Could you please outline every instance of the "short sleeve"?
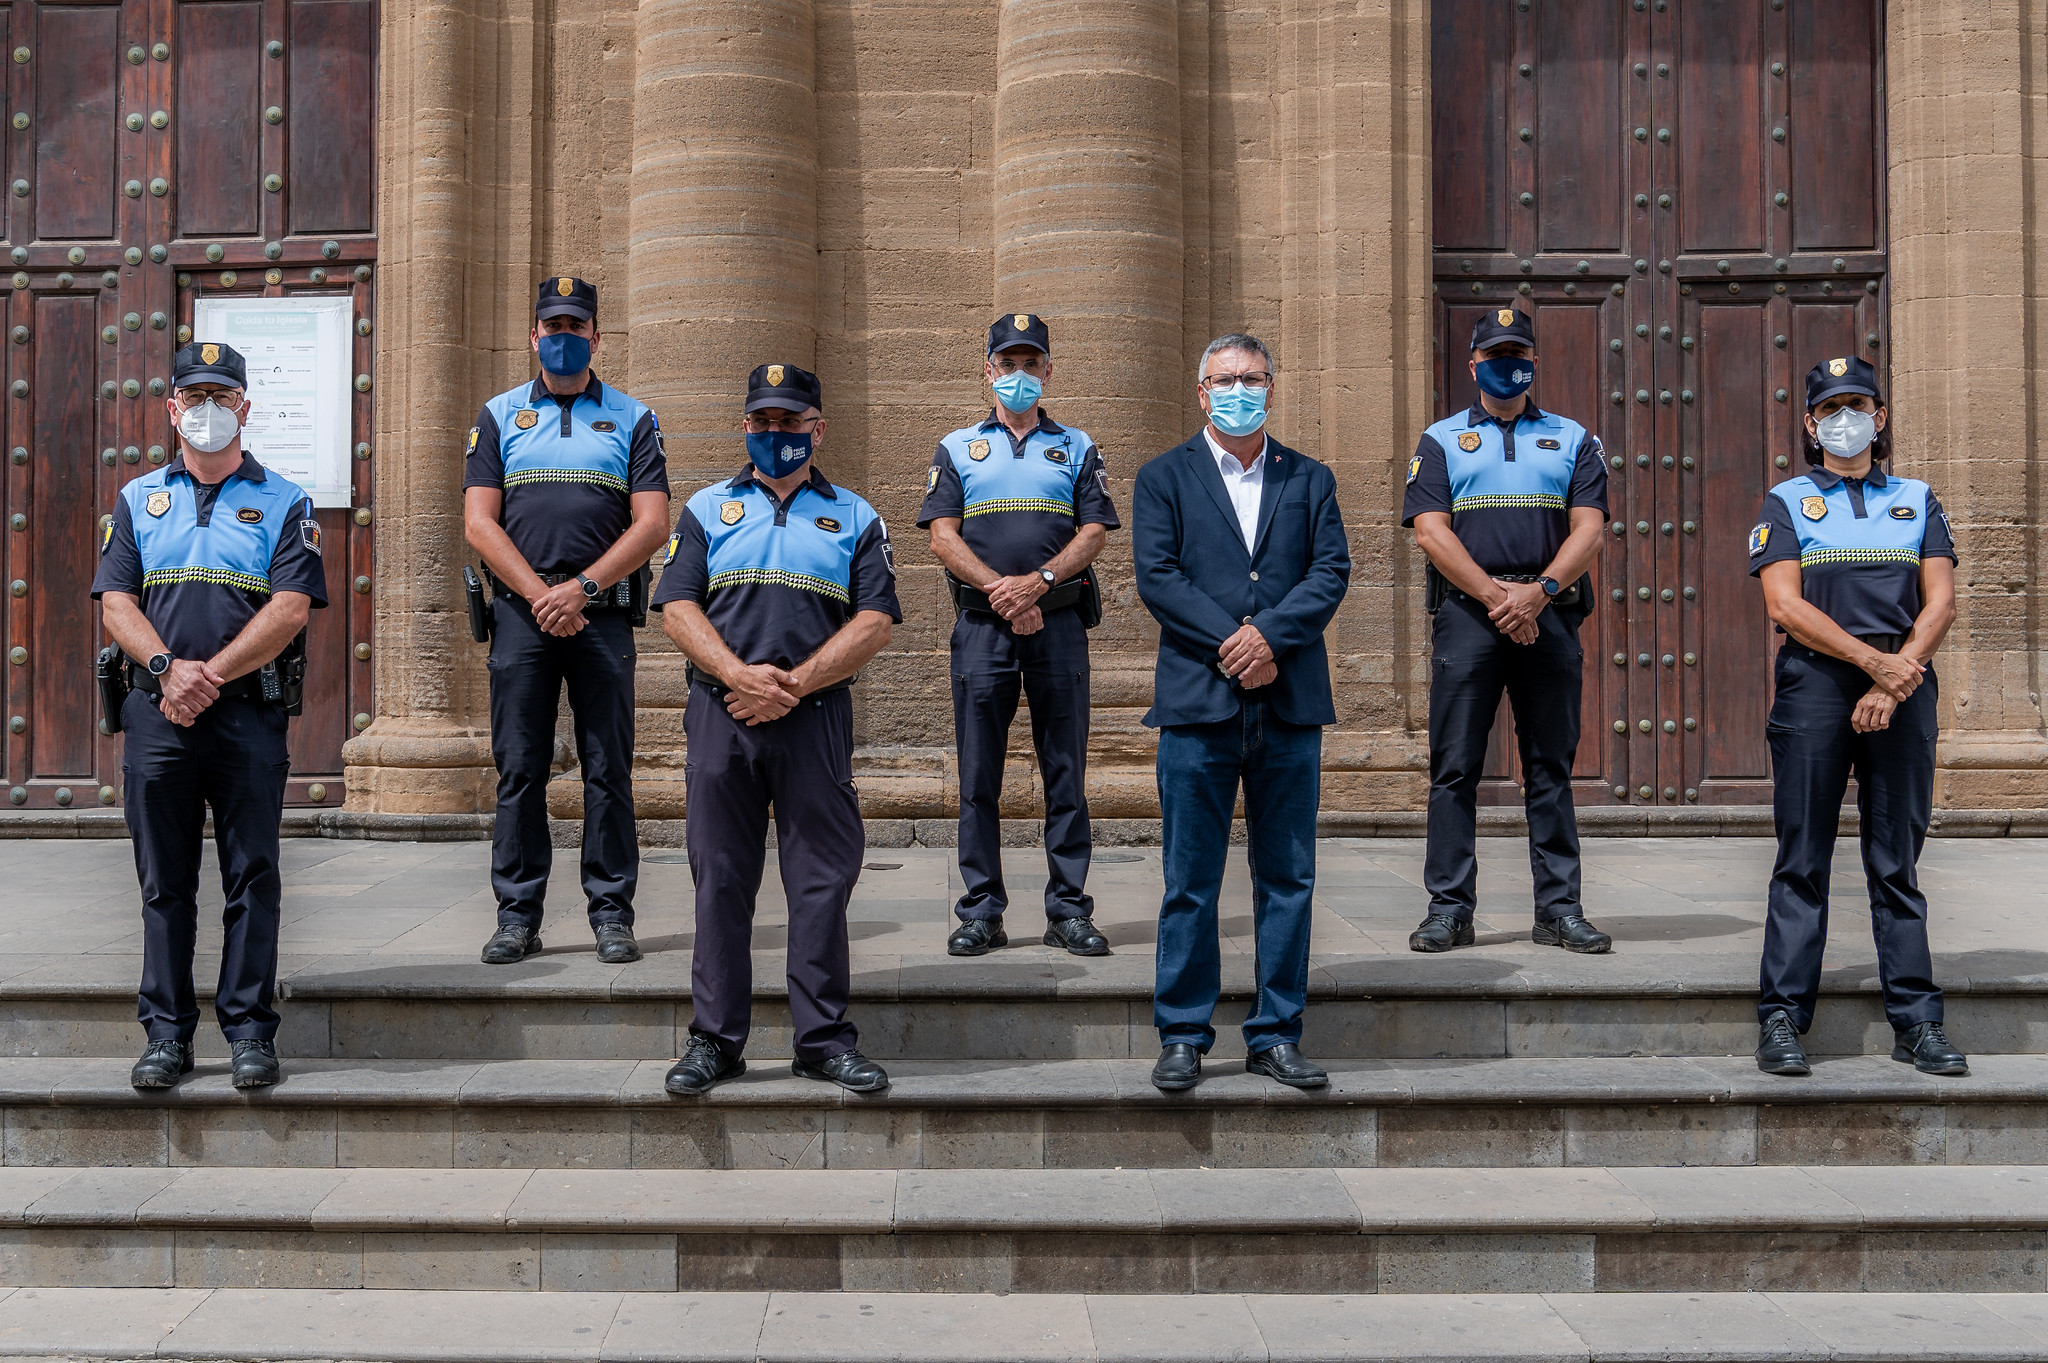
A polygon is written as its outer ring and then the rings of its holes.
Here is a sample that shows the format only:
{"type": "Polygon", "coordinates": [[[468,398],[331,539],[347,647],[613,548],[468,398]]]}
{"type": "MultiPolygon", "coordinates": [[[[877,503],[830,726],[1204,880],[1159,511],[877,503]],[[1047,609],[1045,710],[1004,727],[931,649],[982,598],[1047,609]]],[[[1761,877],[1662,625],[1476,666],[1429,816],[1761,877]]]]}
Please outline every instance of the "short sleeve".
{"type": "Polygon", "coordinates": [[[1106,470],[1098,448],[1091,445],[1083,458],[1076,480],[1074,501],[1076,525],[1098,524],[1112,529],[1120,528],[1120,522],[1109,493],[1106,470]]]}
{"type": "Polygon", "coordinates": [[[503,467],[500,449],[500,431],[495,418],[487,406],[480,413],[468,436],[465,462],[464,487],[503,488],[503,467]]]}
{"type": "Polygon", "coordinates": [[[1597,436],[1587,433],[1579,445],[1569,486],[1568,508],[1590,507],[1599,509],[1604,516],[1608,513],[1607,492],[1607,466],[1603,448],[1597,436]]]}
{"type": "Polygon", "coordinates": [[[667,495],[670,491],[665,456],[665,444],[656,414],[650,410],[643,414],[633,431],[629,453],[629,488],[631,493],[657,492],[667,495]]]}
{"type": "Polygon", "coordinates": [[[1750,533],[1748,545],[1749,573],[1755,577],[1765,565],[1782,561],[1800,559],[1800,547],[1798,535],[1785,502],[1774,494],[1766,493],[1757,522],[1750,533]]]}
{"type": "Polygon", "coordinates": [[[1433,512],[1452,513],[1453,505],[1445,453],[1440,443],[1431,435],[1425,433],[1407,465],[1402,524],[1403,528],[1412,527],[1417,515],[1433,512]]]}
{"type": "Polygon", "coordinates": [[[327,606],[325,569],[318,522],[311,498],[301,498],[286,521],[273,551],[270,573],[272,591],[302,592],[310,597],[315,608],[327,606]]]}
{"type": "Polygon", "coordinates": [[[945,445],[941,443],[935,454],[927,476],[927,491],[916,522],[918,528],[927,528],[937,519],[962,517],[964,513],[964,489],[958,472],[945,445]]]}
{"type": "Polygon", "coordinates": [[[1954,560],[1958,558],[1948,517],[1937,496],[1930,487],[1927,494],[1921,554],[1921,558],[1944,557],[1954,560]]]}
{"type": "Polygon", "coordinates": [[[109,524],[101,530],[99,562],[91,589],[92,599],[98,600],[103,593],[112,591],[141,597],[143,569],[134,534],[129,499],[125,496],[117,496],[109,524]]]}
{"type": "Polygon", "coordinates": [[[900,622],[902,617],[897,595],[892,550],[884,521],[878,515],[857,540],[852,559],[850,577],[851,607],[853,611],[878,611],[887,614],[893,622],[900,622]]]}
{"type": "Polygon", "coordinates": [[[686,503],[666,547],[666,560],[650,602],[657,608],[671,601],[690,601],[700,605],[706,600],[708,584],[708,538],[692,507],[686,503]]]}

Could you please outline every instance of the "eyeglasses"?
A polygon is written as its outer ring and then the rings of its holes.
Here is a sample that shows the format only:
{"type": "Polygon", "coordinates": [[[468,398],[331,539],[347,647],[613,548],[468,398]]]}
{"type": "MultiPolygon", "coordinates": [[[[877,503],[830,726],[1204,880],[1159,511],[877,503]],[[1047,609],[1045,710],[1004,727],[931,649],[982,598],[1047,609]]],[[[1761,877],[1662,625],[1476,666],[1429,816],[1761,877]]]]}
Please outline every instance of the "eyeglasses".
{"type": "Polygon", "coordinates": [[[743,429],[749,433],[803,433],[813,430],[821,417],[805,418],[793,414],[770,418],[755,414],[746,414],[743,419],[743,429]]]}
{"type": "Polygon", "coordinates": [[[1042,374],[1045,370],[1048,358],[1041,354],[1033,354],[1020,359],[1002,356],[992,356],[990,362],[998,373],[1007,374],[1021,371],[1033,374],[1042,374]]]}
{"type": "Polygon", "coordinates": [[[225,390],[209,391],[189,389],[181,389],[174,392],[174,399],[181,410],[190,411],[210,402],[223,411],[232,412],[241,406],[245,395],[239,390],[225,390]]]}
{"type": "Polygon", "coordinates": [[[1200,387],[1211,393],[1227,390],[1241,381],[1247,389],[1260,390],[1270,388],[1274,378],[1272,373],[1265,371],[1250,371],[1242,374],[1212,374],[1200,379],[1200,387]]]}

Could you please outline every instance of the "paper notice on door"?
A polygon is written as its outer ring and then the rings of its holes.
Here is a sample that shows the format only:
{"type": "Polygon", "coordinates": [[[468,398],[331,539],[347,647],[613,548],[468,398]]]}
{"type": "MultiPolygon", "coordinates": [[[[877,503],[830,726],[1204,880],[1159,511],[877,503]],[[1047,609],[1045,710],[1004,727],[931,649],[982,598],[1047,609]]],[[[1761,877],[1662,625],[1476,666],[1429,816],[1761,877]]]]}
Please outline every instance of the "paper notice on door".
{"type": "Polygon", "coordinates": [[[318,507],[346,507],[352,504],[351,299],[345,295],[273,298],[227,297],[200,298],[194,303],[193,340],[221,342],[234,347],[246,360],[251,411],[243,437],[244,449],[266,466],[304,487],[318,507]]]}

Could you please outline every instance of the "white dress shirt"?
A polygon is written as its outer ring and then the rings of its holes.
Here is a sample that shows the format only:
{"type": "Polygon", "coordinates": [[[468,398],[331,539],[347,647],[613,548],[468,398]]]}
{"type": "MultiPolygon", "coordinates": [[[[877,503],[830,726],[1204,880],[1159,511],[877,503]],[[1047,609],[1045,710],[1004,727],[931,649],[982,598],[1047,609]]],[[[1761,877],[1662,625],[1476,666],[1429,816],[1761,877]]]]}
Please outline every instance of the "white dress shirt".
{"type": "Polygon", "coordinates": [[[1249,552],[1254,546],[1263,488],[1265,461],[1268,446],[1263,437],[1258,457],[1247,469],[1237,457],[1222,447],[1209,427],[1205,426],[1203,433],[1212,454],[1216,458],[1226,491],[1235,508],[1245,546],[1249,552]]]}

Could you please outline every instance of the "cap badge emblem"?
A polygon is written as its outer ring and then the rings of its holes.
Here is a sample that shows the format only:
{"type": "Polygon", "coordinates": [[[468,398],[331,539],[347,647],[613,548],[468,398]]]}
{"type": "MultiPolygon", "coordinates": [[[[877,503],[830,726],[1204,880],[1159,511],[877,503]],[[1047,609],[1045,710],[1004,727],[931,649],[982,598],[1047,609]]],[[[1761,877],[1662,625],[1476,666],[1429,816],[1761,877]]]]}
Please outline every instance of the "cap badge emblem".
{"type": "Polygon", "coordinates": [[[1823,497],[1819,496],[1810,496],[1802,499],[1801,504],[1802,514],[1810,520],[1818,521],[1827,514],[1827,506],[1823,497]]]}
{"type": "Polygon", "coordinates": [[[745,513],[745,506],[743,502],[736,500],[721,503],[719,514],[721,522],[727,525],[733,525],[740,521],[745,513]]]}
{"type": "Polygon", "coordinates": [[[816,525],[822,530],[833,533],[838,533],[842,529],[840,521],[830,517],[820,516],[814,518],[816,525]]]}
{"type": "Polygon", "coordinates": [[[573,281],[568,277],[559,277],[556,286],[556,291],[559,296],[570,296],[573,291],[573,281]]]}
{"type": "Polygon", "coordinates": [[[1460,434],[1457,442],[1461,450],[1469,453],[1478,450],[1482,443],[1482,436],[1476,431],[1467,431],[1460,434]]]}
{"type": "Polygon", "coordinates": [[[259,508],[251,507],[238,508],[236,514],[239,521],[252,524],[259,523],[263,520],[263,513],[259,508]]]}
{"type": "Polygon", "coordinates": [[[1031,321],[1029,314],[1015,314],[1013,319],[1014,325],[1017,330],[1025,330],[1029,328],[1031,321]]]}
{"type": "Polygon", "coordinates": [[[217,344],[208,343],[201,346],[201,356],[202,362],[209,365],[218,363],[220,356],[220,348],[217,344]]]}
{"type": "Polygon", "coordinates": [[[785,375],[784,365],[775,364],[767,367],[765,376],[767,384],[771,386],[779,386],[783,383],[785,375]]]}
{"type": "Polygon", "coordinates": [[[531,409],[525,409],[518,412],[514,418],[514,425],[519,429],[524,430],[531,429],[537,425],[539,418],[538,413],[531,409]]]}
{"type": "Polygon", "coordinates": [[[153,517],[162,517],[170,508],[172,499],[169,490],[161,490],[150,493],[145,502],[145,508],[148,514],[153,517]]]}
{"type": "Polygon", "coordinates": [[[1846,375],[1848,364],[1847,358],[1837,358],[1829,361],[1828,366],[1829,373],[1835,377],[1842,377],[1846,375]]]}
{"type": "Polygon", "coordinates": [[[991,450],[990,442],[986,440],[973,440],[968,447],[968,452],[971,459],[975,461],[981,461],[987,459],[991,450]]]}
{"type": "Polygon", "coordinates": [[[1515,314],[1512,309],[1505,308],[1498,310],[1496,316],[1497,324],[1503,327],[1513,326],[1515,321],[1515,314]]]}

